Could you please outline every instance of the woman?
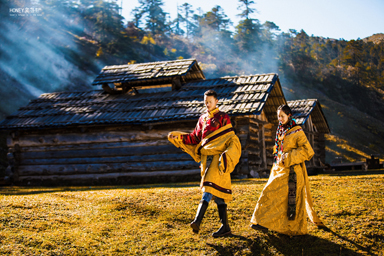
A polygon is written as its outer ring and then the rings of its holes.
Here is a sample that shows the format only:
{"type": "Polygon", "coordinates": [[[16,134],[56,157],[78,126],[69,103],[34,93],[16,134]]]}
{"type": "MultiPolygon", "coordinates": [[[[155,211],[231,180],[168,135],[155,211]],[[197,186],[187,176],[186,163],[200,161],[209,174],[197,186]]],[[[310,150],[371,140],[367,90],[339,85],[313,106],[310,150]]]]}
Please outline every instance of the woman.
{"type": "Polygon", "coordinates": [[[292,113],[289,105],[281,105],[277,111],[279,123],[276,134],[274,150],[274,161],[268,182],[264,188],[256,205],[254,213],[251,220],[251,228],[263,231],[268,231],[268,229],[287,235],[302,235],[307,234],[307,214],[311,221],[319,227],[325,227],[314,210],[312,200],[310,193],[308,177],[304,162],[310,160],[314,154],[313,150],[307,139],[303,130],[295,121],[292,117],[292,113]]]}

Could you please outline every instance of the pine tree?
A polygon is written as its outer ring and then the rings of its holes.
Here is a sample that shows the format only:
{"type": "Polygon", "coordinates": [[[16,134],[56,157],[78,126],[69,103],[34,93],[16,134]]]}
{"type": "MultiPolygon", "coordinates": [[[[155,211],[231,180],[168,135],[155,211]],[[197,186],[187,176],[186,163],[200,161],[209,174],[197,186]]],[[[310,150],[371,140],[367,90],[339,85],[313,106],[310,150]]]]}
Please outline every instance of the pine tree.
{"type": "Polygon", "coordinates": [[[255,4],[254,1],[250,0],[239,0],[240,4],[238,7],[238,10],[244,9],[243,10],[240,14],[237,15],[241,17],[241,18],[250,19],[250,17],[249,16],[256,11],[256,10],[257,9],[249,7],[253,4],[255,4]]]}
{"type": "Polygon", "coordinates": [[[215,31],[228,30],[229,27],[232,23],[225,13],[224,12],[221,6],[218,5],[214,7],[213,6],[212,10],[203,15],[203,17],[200,21],[200,26],[205,27],[211,29],[215,31]]]}
{"type": "Polygon", "coordinates": [[[141,19],[143,15],[143,11],[136,7],[136,8],[133,9],[131,13],[133,14],[134,18],[133,22],[135,27],[139,28],[141,23],[141,19]]]}
{"type": "Polygon", "coordinates": [[[176,19],[172,22],[172,25],[173,33],[177,35],[183,35],[185,33],[183,29],[181,27],[182,21],[183,23],[183,18],[181,14],[181,7],[179,6],[177,6],[177,15],[176,19]]]}
{"type": "Polygon", "coordinates": [[[146,19],[145,28],[146,29],[152,33],[153,35],[164,36],[165,32],[169,30],[169,28],[166,21],[167,13],[163,11],[162,7],[163,3],[162,0],[139,0],[140,5],[139,10],[141,11],[142,15],[145,15],[145,21],[146,19]]]}
{"type": "Polygon", "coordinates": [[[184,14],[183,20],[185,24],[186,33],[186,37],[189,38],[191,30],[192,24],[193,23],[189,20],[191,19],[194,12],[191,5],[187,3],[185,3],[181,6],[184,14]]]}

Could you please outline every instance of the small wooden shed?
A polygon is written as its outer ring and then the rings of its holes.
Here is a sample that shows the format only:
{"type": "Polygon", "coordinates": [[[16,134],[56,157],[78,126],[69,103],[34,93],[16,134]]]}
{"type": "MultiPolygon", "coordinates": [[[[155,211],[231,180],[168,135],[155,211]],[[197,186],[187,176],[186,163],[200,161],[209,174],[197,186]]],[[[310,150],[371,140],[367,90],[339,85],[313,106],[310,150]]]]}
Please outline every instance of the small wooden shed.
{"type": "Polygon", "coordinates": [[[325,162],[325,134],[330,133],[330,129],[324,114],[322,110],[320,102],[316,99],[303,99],[301,100],[296,100],[288,101],[288,104],[291,108],[293,116],[296,120],[298,124],[302,126],[305,133],[315,153],[314,157],[307,163],[307,167],[310,168],[316,167],[324,168],[325,162]]]}
{"type": "Polygon", "coordinates": [[[213,89],[219,94],[219,106],[221,110],[228,113],[242,144],[242,155],[233,175],[246,175],[254,177],[265,175],[272,165],[273,157],[272,152],[277,124],[276,108],[286,102],[277,74],[225,77],[206,80],[196,60],[181,60],[105,67],[93,84],[104,89],[79,92],[67,92],[45,93],[1,122],[0,129],[9,131],[8,145],[9,149],[8,158],[10,164],[6,170],[7,179],[17,185],[101,184],[113,184],[146,183],[182,180],[200,176],[199,164],[193,161],[191,157],[173,146],[167,139],[168,132],[175,130],[190,132],[194,129],[199,116],[205,111],[203,95],[206,90],[213,89]]]}

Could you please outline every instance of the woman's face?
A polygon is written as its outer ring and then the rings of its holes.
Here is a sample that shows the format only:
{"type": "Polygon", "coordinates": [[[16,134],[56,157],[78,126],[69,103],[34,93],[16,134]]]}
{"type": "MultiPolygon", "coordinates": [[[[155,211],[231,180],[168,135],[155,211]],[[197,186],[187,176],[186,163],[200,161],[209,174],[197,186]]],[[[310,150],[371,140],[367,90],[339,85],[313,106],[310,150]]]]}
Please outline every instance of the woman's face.
{"type": "Polygon", "coordinates": [[[284,125],[288,123],[289,116],[291,116],[291,114],[288,114],[290,115],[285,114],[285,112],[281,110],[278,110],[277,113],[279,122],[280,122],[284,125]]]}

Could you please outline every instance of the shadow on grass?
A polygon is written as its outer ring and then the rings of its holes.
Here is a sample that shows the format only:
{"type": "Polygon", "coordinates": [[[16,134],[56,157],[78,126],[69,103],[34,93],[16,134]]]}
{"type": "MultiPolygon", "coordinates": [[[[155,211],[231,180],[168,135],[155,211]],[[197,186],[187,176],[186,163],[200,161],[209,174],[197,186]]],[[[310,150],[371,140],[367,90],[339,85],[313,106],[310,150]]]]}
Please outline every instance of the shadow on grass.
{"type": "Polygon", "coordinates": [[[341,239],[354,245],[361,250],[366,251],[364,252],[370,253],[371,248],[369,248],[362,246],[355,242],[351,240],[346,237],[339,234],[332,230],[327,227],[323,227],[325,228],[320,228],[326,232],[328,232],[332,233],[332,234],[340,239],[341,239]]]}
{"type": "MultiPolygon", "coordinates": [[[[234,254],[241,255],[247,254],[258,255],[270,255],[270,252],[268,252],[268,247],[267,245],[262,243],[258,243],[253,239],[248,238],[240,235],[232,234],[229,236],[231,240],[236,241],[235,243],[231,243],[231,245],[229,246],[224,246],[221,244],[217,243],[215,244],[211,243],[207,243],[207,246],[211,247],[217,251],[219,256],[220,255],[236,255],[234,254]]],[[[219,242],[221,238],[216,238],[215,242],[216,241],[219,242]]]]}
{"type": "MultiPolygon", "coordinates": [[[[296,236],[292,237],[273,232],[269,232],[266,234],[259,233],[254,236],[246,237],[239,235],[232,235],[233,241],[230,242],[229,246],[224,246],[219,243],[207,243],[207,245],[215,249],[219,255],[233,255],[237,254],[244,255],[244,254],[251,255],[273,255],[277,254],[288,255],[322,255],[367,255],[359,253],[328,240],[316,236],[308,235],[296,236]]],[[[346,241],[351,242],[343,237],[331,231],[336,236],[346,241]]],[[[365,248],[354,243],[358,247],[366,252],[370,252],[365,248]]]]}
{"type": "Polygon", "coordinates": [[[165,221],[168,223],[177,223],[181,225],[187,225],[193,220],[195,211],[184,211],[176,213],[172,210],[165,209],[160,206],[156,205],[149,205],[144,203],[129,201],[131,200],[123,200],[125,201],[118,202],[114,205],[113,210],[122,211],[126,211],[130,210],[134,211],[134,216],[138,217],[143,220],[150,220],[154,218],[160,221],[165,221]]]}

